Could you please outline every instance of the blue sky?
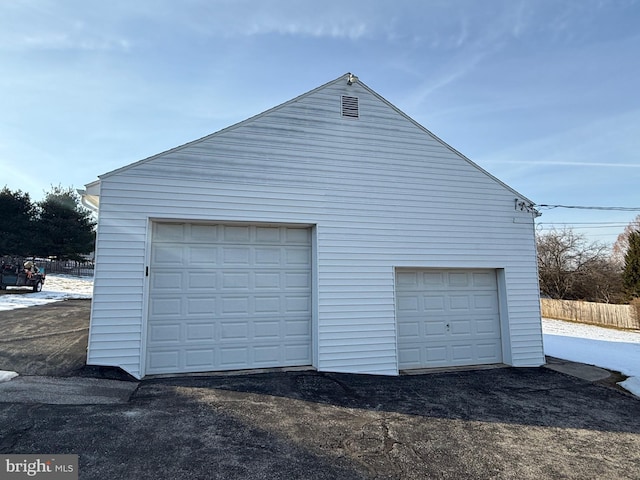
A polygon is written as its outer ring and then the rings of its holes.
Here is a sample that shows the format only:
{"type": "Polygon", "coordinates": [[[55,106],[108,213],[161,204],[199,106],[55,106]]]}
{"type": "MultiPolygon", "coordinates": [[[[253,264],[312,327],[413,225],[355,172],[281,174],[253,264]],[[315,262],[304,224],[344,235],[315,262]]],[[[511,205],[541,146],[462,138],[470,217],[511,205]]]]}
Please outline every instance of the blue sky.
{"type": "MultiPolygon", "coordinates": [[[[538,204],[590,206],[640,207],[640,0],[499,0],[351,1],[141,0],[0,0],[0,185],[28,192],[38,201],[53,184],[81,188],[101,174],[206,135],[261,112],[349,72],[463,154],[538,204]]],[[[613,243],[619,233],[640,211],[610,211],[543,208],[539,228],[567,225],[594,241],[613,243]]]]}

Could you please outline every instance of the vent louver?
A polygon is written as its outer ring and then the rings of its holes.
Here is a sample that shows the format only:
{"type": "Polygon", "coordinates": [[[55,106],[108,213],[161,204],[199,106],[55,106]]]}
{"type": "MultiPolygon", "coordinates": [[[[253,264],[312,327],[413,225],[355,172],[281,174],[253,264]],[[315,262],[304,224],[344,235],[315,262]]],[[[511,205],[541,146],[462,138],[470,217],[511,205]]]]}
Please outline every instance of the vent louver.
{"type": "Polygon", "coordinates": [[[358,98],[350,96],[342,96],[342,117],[359,118],[359,113],[358,98]]]}

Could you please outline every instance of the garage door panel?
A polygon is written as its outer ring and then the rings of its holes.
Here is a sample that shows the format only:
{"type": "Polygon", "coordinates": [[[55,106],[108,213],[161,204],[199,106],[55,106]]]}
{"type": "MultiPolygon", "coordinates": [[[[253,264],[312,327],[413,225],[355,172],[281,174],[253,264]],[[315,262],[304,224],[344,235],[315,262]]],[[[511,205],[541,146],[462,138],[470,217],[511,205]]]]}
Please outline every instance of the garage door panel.
{"type": "Polygon", "coordinates": [[[310,340],[310,324],[305,316],[301,318],[291,319],[283,319],[284,326],[284,330],[283,334],[285,339],[295,339],[300,342],[301,338],[303,339],[310,340]]]}
{"type": "Polygon", "coordinates": [[[254,273],[254,285],[256,289],[280,291],[283,287],[282,282],[282,274],[278,271],[269,271],[265,272],[258,272],[254,273]]]}
{"type": "Polygon", "coordinates": [[[291,247],[286,250],[285,261],[285,267],[289,267],[291,266],[295,267],[303,265],[310,265],[311,252],[310,248],[304,247],[291,247]]]}
{"type": "Polygon", "coordinates": [[[166,245],[160,245],[156,247],[152,253],[152,263],[158,267],[181,267],[185,261],[184,255],[185,253],[182,249],[178,250],[171,244],[166,245]]]}
{"type": "MultiPolygon", "coordinates": [[[[186,277],[186,287],[191,291],[198,291],[196,290],[206,291],[217,288],[217,274],[207,271],[188,271],[184,274],[186,277]]],[[[184,286],[183,282],[172,285],[174,289],[178,286],[184,286]]],[[[157,271],[155,275],[159,275],[157,271]]]]}
{"type": "Polygon", "coordinates": [[[262,247],[255,249],[255,264],[260,266],[273,267],[279,268],[281,266],[283,255],[283,250],[279,247],[262,247]]]}
{"type": "Polygon", "coordinates": [[[179,286],[183,284],[183,274],[180,272],[176,272],[168,271],[166,272],[158,271],[156,275],[154,276],[152,285],[152,289],[157,290],[164,290],[174,292],[177,285],[179,286]]]}
{"type": "Polygon", "coordinates": [[[221,274],[222,279],[221,284],[222,289],[225,290],[245,291],[246,293],[251,287],[250,279],[251,277],[250,272],[246,271],[244,272],[232,271],[222,271],[221,274]]]}
{"type": "Polygon", "coordinates": [[[445,336],[447,333],[447,323],[443,321],[433,320],[428,320],[424,322],[424,335],[430,339],[440,336],[445,336]]]}
{"type": "Polygon", "coordinates": [[[284,241],[288,244],[296,244],[309,245],[311,242],[310,233],[310,229],[292,228],[287,227],[282,230],[284,237],[284,241]]]}
{"type": "Polygon", "coordinates": [[[227,340],[231,340],[235,341],[240,340],[248,342],[249,338],[249,327],[247,321],[242,321],[234,322],[226,321],[220,323],[220,341],[223,342],[227,340]]]}
{"type": "Polygon", "coordinates": [[[186,311],[186,315],[189,316],[204,314],[214,314],[216,307],[215,303],[215,299],[208,297],[195,297],[185,297],[186,311]]]}
{"type": "Polygon", "coordinates": [[[182,299],[179,297],[169,297],[165,298],[154,298],[151,303],[150,314],[156,317],[160,317],[173,316],[180,315],[182,311],[182,299]]]}
{"type": "Polygon", "coordinates": [[[496,363],[502,361],[501,346],[500,342],[494,341],[489,343],[481,343],[477,345],[477,351],[479,357],[485,359],[489,363],[496,363]]]}
{"type": "Polygon", "coordinates": [[[229,242],[233,243],[238,242],[249,242],[251,237],[251,230],[249,226],[238,226],[222,225],[223,234],[223,238],[225,242],[229,242]]]}
{"type": "Polygon", "coordinates": [[[471,337],[474,332],[472,328],[472,321],[469,319],[462,320],[456,320],[449,323],[450,332],[453,337],[458,337],[464,336],[471,337]]]}
{"type": "Polygon", "coordinates": [[[474,273],[472,277],[473,285],[475,287],[488,287],[492,289],[496,287],[496,281],[495,276],[488,273],[474,273]]]}
{"type": "Polygon", "coordinates": [[[502,360],[496,274],[494,270],[460,270],[398,269],[396,276],[396,309],[398,329],[398,355],[400,368],[423,368],[459,365],[498,363],[502,360]]]}
{"type": "Polygon", "coordinates": [[[251,363],[249,360],[249,347],[245,346],[240,347],[220,347],[220,366],[224,369],[235,369],[244,368],[251,363]]]}
{"type": "MultiPolygon", "coordinates": [[[[202,245],[191,245],[186,250],[185,261],[183,265],[189,268],[211,268],[215,266],[219,263],[218,257],[219,251],[217,247],[202,245]]],[[[180,244],[176,244],[172,247],[176,250],[182,247],[180,244]]]]}
{"type": "Polygon", "coordinates": [[[494,317],[486,317],[488,318],[477,317],[475,320],[476,331],[478,335],[489,335],[497,338],[501,335],[496,324],[494,317]]]}
{"type": "Polygon", "coordinates": [[[153,370],[161,370],[174,371],[178,369],[179,365],[180,353],[177,349],[166,350],[158,348],[147,355],[148,367],[153,370]]]}
{"type": "Polygon", "coordinates": [[[407,320],[398,326],[398,337],[401,339],[411,339],[420,336],[420,323],[418,320],[412,321],[407,320]]]}
{"type": "Polygon", "coordinates": [[[282,311],[282,300],[280,296],[256,296],[254,299],[254,313],[259,314],[277,314],[282,311]]]}
{"type": "Polygon", "coordinates": [[[417,278],[417,272],[398,272],[396,276],[396,285],[403,285],[403,292],[407,292],[412,291],[411,287],[416,287],[416,290],[418,285],[417,278]]]}
{"type": "Polygon", "coordinates": [[[249,315],[250,311],[250,299],[245,296],[235,297],[237,296],[222,296],[221,299],[221,308],[219,313],[222,315],[240,315],[245,316],[249,315]]]}
{"type": "Polygon", "coordinates": [[[150,340],[157,344],[162,343],[166,344],[168,343],[172,343],[176,344],[180,342],[181,334],[180,336],[181,328],[180,323],[174,323],[172,324],[154,325],[150,331],[150,340]]]}
{"type": "Polygon", "coordinates": [[[403,349],[399,351],[399,362],[407,368],[419,368],[424,362],[421,357],[421,349],[422,347],[414,345],[406,345],[403,349]]]}
{"type": "Polygon", "coordinates": [[[256,366],[268,365],[272,365],[274,363],[279,363],[281,351],[278,345],[274,345],[268,346],[259,346],[253,347],[254,362],[256,366]]]}
{"type": "Polygon", "coordinates": [[[257,242],[274,243],[281,243],[283,234],[283,229],[276,227],[256,227],[256,238],[257,242]]]}
{"type": "Polygon", "coordinates": [[[449,287],[465,287],[469,286],[470,282],[469,278],[469,274],[465,272],[451,272],[447,274],[448,284],[449,287]]]}
{"type": "Polygon", "coordinates": [[[184,367],[188,369],[199,370],[197,369],[205,368],[213,362],[215,357],[215,353],[213,349],[209,348],[202,349],[187,349],[184,354],[185,362],[184,367]]]}
{"type": "Polygon", "coordinates": [[[282,361],[282,366],[290,366],[305,365],[309,360],[311,356],[311,349],[309,341],[302,343],[295,345],[297,344],[286,345],[284,349],[284,355],[282,361]]]}
{"type": "Polygon", "coordinates": [[[308,295],[287,295],[284,299],[284,313],[309,313],[310,315],[311,309],[311,297],[308,295]]]}
{"type": "Polygon", "coordinates": [[[423,297],[424,305],[424,309],[434,312],[445,312],[446,308],[446,298],[442,295],[427,295],[423,297]]]}
{"type": "Polygon", "coordinates": [[[419,311],[419,299],[418,295],[404,295],[397,299],[397,309],[402,312],[406,315],[410,312],[415,312],[419,311]]]}
{"type": "Polygon", "coordinates": [[[249,247],[222,247],[222,253],[223,265],[225,268],[238,267],[250,267],[251,252],[249,247]]]}
{"type": "MultiPolygon", "coordinates": [[[[200,243],[213,244],[219,242],[219,228],[215,225],[195,224],[191,224],[188,229],[189,236],[188,241],[192,243],[200,243]]],[[[184,234],[181,241],[185,241],[184,234]]],[[[183,228],[187,226],[183,226],[183,228]]]]}
{"type": "Polygon", "coordinates": [[[159,223],[154,225],[154,239],[158,241],[165,242],[178,242],[182,243],[185,239],[185,224],[163,223],[159,223]]]}
{"type": "Polygon", "coordinates": [[[311,361],[311,265],[310,230],[305,228],[208,225],[181,225],[175,228],[163,228],[164,224],[154,224],[152,241],[149,313],[147,341],[147,373],[171,373],[301,365],[309,365],[311,361]]]}
{"type": "Polygon", "coordinates": [[[449,296],[449,309],[453,311],[462,310],[469,311],[471,302],[468,295],[453,295],[453,294],[449,296]]]}
{"type": "Polygon", "coordinates": [[[205,342],[209,343],[215,339],[216,325],[211,322],[205,322],[197,323],[192,321],[186,323],[185,341],[190,342],[205,342]]]}
{"type": "MultiPolygon", "coordinates": [[[[421,276],[422,281],[422,285],[429,285],[433,289],[437,289],[437,287],[441,287],[440,289],[446,285],[445,276],[444,272],[423,272],[421,276]]],[[[417,288],[420,286],[416,285],[416,287],[417,288]]]]}
{"type": "Polygon", "coordinates": [[[281,337],[281,328],[280,321],[273,319],[274,320],[253,321],[253,328],[254,334],[253,336],[254,340],[264,341],[279,341],[281,337]]]}
{"type": "Polygon", "coordinates": [[[306,271],[291,271],[283,273],[284,279],[284,285],[287,291],[296,290],[310,291],[311,287],[311,275],[309,271],[305,270],[306,271]]]}
{"type": "Polygon", "coordinates": [[[498,305],[495,299],[495,293],[482,293],[473,296],[473,307],[475,311],[482,310],[487,310],[491,312],[498,313],[498,305]]]}
{"type": "Polygon", "coordinates": [[[425,359],[428,366],[442,366],[446,365],[449,361],[450,357],[447,353],[447,346],[440,345],[436,344],[425,346],[424,349],[425,353],[424,358],[421,358],[421,365],[423,367],[425,359]]]}

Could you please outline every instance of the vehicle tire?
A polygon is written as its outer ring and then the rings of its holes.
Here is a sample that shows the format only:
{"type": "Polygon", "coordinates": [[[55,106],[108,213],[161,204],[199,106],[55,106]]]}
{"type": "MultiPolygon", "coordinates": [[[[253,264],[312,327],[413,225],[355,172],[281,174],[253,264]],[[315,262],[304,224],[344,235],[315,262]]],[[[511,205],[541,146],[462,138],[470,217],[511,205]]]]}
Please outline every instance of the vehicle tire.
{"type": "Polygon", "coordinates": [[[40,281],[38,281],[34,284],[33,288],[33,292],[41,292],[42,290],[42,282],[40,281]]]}

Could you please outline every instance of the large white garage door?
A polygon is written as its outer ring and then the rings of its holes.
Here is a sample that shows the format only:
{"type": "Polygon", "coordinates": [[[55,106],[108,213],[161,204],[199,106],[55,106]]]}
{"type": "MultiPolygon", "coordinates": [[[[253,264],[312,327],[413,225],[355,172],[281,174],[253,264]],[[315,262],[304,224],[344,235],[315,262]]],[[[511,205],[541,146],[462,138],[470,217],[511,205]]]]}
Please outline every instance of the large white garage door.
{"type": "Polygon", "coordinates": [[[154,374],[311,365],[311,238],[309,229],[278,226],[243,226],[164,223],[153,223],[150,271],[150,295],[146,350],[146,374],[154,374]]]}
{"type": "Polygon", "coordinates": [[[403,369],[500,363],[502,358],[500,323],[496,274],[494,270],[474,270],[398,269],[396,273],[396,310],[398,329],[399,368],[403,369]]]}

